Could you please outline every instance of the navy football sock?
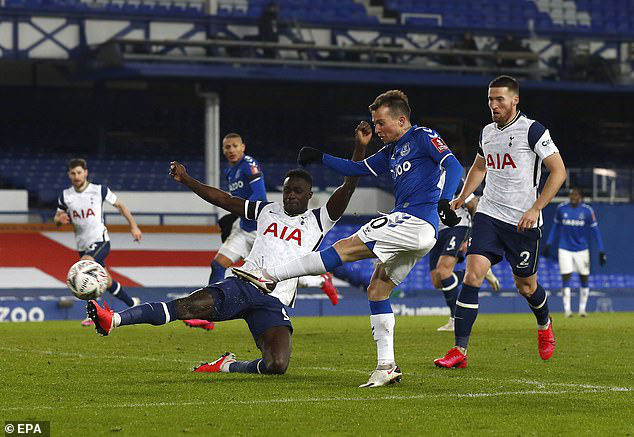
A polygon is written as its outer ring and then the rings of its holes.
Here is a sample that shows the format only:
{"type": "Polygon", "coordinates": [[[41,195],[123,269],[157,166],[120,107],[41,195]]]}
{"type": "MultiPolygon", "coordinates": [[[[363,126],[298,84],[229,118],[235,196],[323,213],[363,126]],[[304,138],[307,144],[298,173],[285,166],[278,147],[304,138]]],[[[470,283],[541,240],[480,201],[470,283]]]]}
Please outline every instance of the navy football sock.
{"type": "Polygon", "coordinates": [[[211,273],[209,279],[209,284],[210,284],[221,281],[224,279],[226,269],[215,260],[214,259],[211,263],[211,273]]]}
{"type": "Polygon", "coordinates": [[[479,287],[470,286],[464,283],[456,302],[455,319],[455,345],[467,349],[469,339],[473,324],[474,324],[478,313],[478,297],[479,287]]]}
{"type": "Polygon", "coordinates": [[[119,326],[146,323],[154,325],[162,325],[177,319],[176,313],[177,313],[174,301],[167,302],[163,302],[145,303],[125,310],[119,313],[121,320],[119,326]]]}
{"type": "Polygon", "coordinates": [[[120,284],[116,280],[112,279],[112,285],[106,290],[114,296],[121,300],[125,303],[130,307],[134,305],[134,303],[130,296],[123,290],[120,284]]]}
{"type": "Polygon", "coordinates": [[[535,315],[537,320],[538,325],[547,325],[549,320],[549,310],[547,300],[547,296],[545,291],[543,287],[537,282],[537,287],[535,291],[531,296],[525,297],[531,309],[535,315]]]}
{"type": "Polygon", "coordinates": [[[465,274],[465,270],[456,270],[458,271],[454,271],[454,273],[458,279],[458,285],[460,285],[464,282],[463,281],[465,274]]]}
{"type": "Polygon", "coordinates": [[[456,301],[459,289],[458,288],[459,282],[457,277],[454,273],[449,277],[441,280],[441,284],[443,288],[442,291],[448,307],[449,307],[451,317],[453,318],[455,314],[456,301]]]}
{"type": "Polygon", "coordinates": [[[266,374],[267,372],[266,365],[264,359],[260,358],[255,360],[249,361],[238,361],[234,362],[229,365],[229,372],[246,373],[257,373],[266,374]]]}

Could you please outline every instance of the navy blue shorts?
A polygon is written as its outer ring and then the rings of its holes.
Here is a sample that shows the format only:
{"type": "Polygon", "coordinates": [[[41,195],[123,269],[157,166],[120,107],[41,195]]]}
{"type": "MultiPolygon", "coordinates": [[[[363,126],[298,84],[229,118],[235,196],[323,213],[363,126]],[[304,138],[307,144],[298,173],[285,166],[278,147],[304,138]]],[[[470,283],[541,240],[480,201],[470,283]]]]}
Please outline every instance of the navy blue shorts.
{"type": "Polygon", "coordinates": [[[105,267],[105,259],[108,255],[110,251],[110,241],[103,242],[97,242],[90,245],[87,250],[79,252],[80,257],[87,255],[92,256],[96,262],[105,267]]]}
{"type": "Polygon", "coordinates": [[[499,263],[505,256],[512,267],[513,274],[519,277],[529,277],[537,272],[539,253],[538,254],[539,244],[542,234],[541,228],[533,228],[519,233],[516,226],[496,219],[482,213],[476,213],[473,219],[472,234],[466,255],[477,254],[485,256],[490,260],[492,265],[499,263]]]}
{"type": "Polygon", "coordinates": [[[293,328],[285,306],[277,298],[264,294],[252,285],[238,278],[231,277],[207,287],[211,293],[218,291],[223,294],[224,300],[220,306],[215,306],[213,321],[222,321],[240,319],[244,319],[248,325],[253,337],[256,341],[267,329],[278,326],[287,326],[292,334],[293,328]]]}
{"type": "Polygon", "coordinates": [[[436,243],[429,253],[429,261],[430,271],[436,268],[440,256],[449,256],[458,258],[462,258],[460,250],[459,252],[460,247],[467,237],[469,229],[469,226],[454,226],[456,227],[446,228],[439,232],[437,241],[436,243]]]}

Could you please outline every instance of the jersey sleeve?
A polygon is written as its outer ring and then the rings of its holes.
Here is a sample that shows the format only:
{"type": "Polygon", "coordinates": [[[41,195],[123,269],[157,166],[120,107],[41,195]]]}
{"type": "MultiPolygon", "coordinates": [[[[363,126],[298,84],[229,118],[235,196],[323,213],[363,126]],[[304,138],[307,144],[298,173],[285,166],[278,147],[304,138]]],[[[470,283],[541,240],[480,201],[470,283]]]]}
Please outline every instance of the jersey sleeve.
{"type": "Polygon", "coordinates": [[[251,158],[250,160],[245,160],[246,168],[246,173],[249,184],[250,183],[262,178],[262,172],[259,163],[255,159],[251,158]]]}
{"type": "Polygon", "coordinates": [[[386,147],[384,147],[373,155],[361,161],[354,161],[340,158],[327,154],[323,154],[323,164],[340,174],[346,176],[357,176],[372,175],[377,176],[388,171],[389,169],[389,159],[386,147]]]}
{"type": "Polygon", "coordinates": [[[539,122],[535,121],[530,127],[528,131],[528,142],[530,147],[542,160],[555,153],[559,152],[550,135],[549,131],[539,122]]]}
{"type": "Polygon", "coordinates": [[[57,205],[57,211],[62,211],[66,212],[68,209],[67,205],[66,205],[64,197],[64,193],[62,192],[58,198],[57,205]]]}
{"type": "Polygon", "coordinates": [[[332,220],[328,214],[327,205],[324,205],[317,210],[313,210],[317,219],[318,223],[323,234],[327,233],[336,224],[337,220],[332,220]]]}
{"type": "Polygon", "coordinates": [[[558,205],[560,206],[558,207],[556,213],[554,217],[554,223],[556,224],[560,224],[561,222],[561,209],[562,205],[558,205]]]}
{"type": "Polygon", "coordinates": [[[249,200],[261,200],[265,201],[267,200],[265,184],[264,183],[264,179],[261,173],[254,178],[249,182],[250,187],[252,192],[250,196],[249,195],[249,200]]]}
{"type": "Polygon", "coordinates": [[[428,156],[435,162],[442,165],[446,158],[454,155],[444,141],[437,132],[431,129],[423,128],[424,134],[420,135],[418,141],[422,150],[426,151],[428,156]]]}
{"type": "Polygon", "coordinates": [[[257,220],[264,208],[268,205],[272,204],[272,202],[260,201],[253,201],[245,200],[244,209],[245,207],[245,218],[249,220],[257,220]]]}
{"type": "Polygon", "coordinates": [[[590,227],[594,227],[598,226],[598,221],[597,223],[596,215],[592,207],[588,205],[585,205],[586,208],[590,214],[590,220],[589,225],[590,227]]]}
{"type": "Polygon", "coordinates": [[[102,201],[105,201],[114,206],[117,200],[117,196],[106,186],[105,185],[101,185],[101,193],[102,201]]]}
{"type": "Polygon", "coordinates": [[[480,132],[479,138],[477,151],[477,155],[483,158],[484,158],[484,154],[482,146],[482,141],[484,128],[480,132]]]}

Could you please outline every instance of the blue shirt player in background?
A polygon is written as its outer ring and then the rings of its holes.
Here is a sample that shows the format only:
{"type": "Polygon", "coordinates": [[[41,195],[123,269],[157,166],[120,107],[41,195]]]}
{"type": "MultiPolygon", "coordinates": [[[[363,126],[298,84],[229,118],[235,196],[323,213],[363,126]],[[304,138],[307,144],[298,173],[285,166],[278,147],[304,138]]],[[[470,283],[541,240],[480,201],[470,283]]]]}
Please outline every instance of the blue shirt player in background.
{"type": "MultiPolygon", "coordinates": [[[[228,133],[223,139],[223,152],[230,165],[224,172],[228,183],[228,190],[232,196],[252,201],[267,201],[263,174],[257,161],[245,153],[246,146],[238,133],[228,133]]],[[[240,218],[229,214],[219,220],[223,237],[223,243],[211,263],[211,272],[208,283],[210,284],[224,280],[226,269],[249,254],[256,238],[256,221],[240,218]],[[231,227],[225,240],[224,236],[228,233],[226,227],[231,227]]],[[[214,323],[206,320],[198,319],[183,320],[187,326],[210,330],[214,329],[214,323]]]]}
{"type": "Polygon", "coordinates": [[[589,246],[587,238],[588,228],[590,229],[596,241],[599,252],[599,259],[600,265],[604,265],[607,260],[601,235],[594,211],[591,207],[583,202],[582,195],[579,189],[573,188],[570,192],[569,201],[559,205],[555,216],[553,225],[544,252],[544,256],[548,256],[549,249],[559,235],[559,245],[558,256],[560,272],[562,277],[562,290],[563,304],[566,317],[572,317],[570,280],[572,272],[578,272],[581,284],[580,291],[579,314],[582,318],[587,316],[586,308],[589,294],[588,280],[590,272],[590,265],[589,246]]]}
{"type": "MultiPolygon", "coordinates": [[[[230,165],[224,172],[228,183],[228,190],[232,196],[241,198],[251,201],[267,201],[264,177],[259,164],[253,157],[245,154],[246,146],[238,133],[229,133],[223,139],[223,152],[230,165]]],[[[224,279],[225,269],[247,256],[252,248],[256,234],[256,222],[244,218],[234,221],[230,234],[221,246],[211,264],[212,271],[209,280],[210,284],[224,279]]]]}
{"type": "MultiPolygon", "coordinates": [[[[416,263],[429,252],[436,242],[439,218],[449,226],[455,226],[460,220],[449,204],[458,185],[462,172],[461,165],[436,131],[425,127],[411,126],[408,98],[402,91],[392,90],[379,95],[369,107],[376,133],[386,146],[364,161],[356,162],[331,156],[313,148],[304,147],[300,150],[298,161],[302,166],[317,161],[345,176],[377,175],[388,172],[392,175],[396,205],[391,212],[371,220],[353,235],[320,252],[315,252],[274,267],[258,270],[233,269],[234,273],[245,279],[250,280],[264,292],[273,290],[276,283],[291,278],[328,272],[344,263],[371,258],[379,258],[368,289],[371,328],[377,345],[378,364],[367,382],[359,387],[377,387],[399,382],[402,374],[395,362],[393,343],[395,320],[389,298],[393,289],[402,282],[416,263]],[[443,168],[446,172],[445,184],[442,190],[438,187],[443,168]]],[[[368,142],[373,134],[370,130],[364,140],[368,142]]]]}

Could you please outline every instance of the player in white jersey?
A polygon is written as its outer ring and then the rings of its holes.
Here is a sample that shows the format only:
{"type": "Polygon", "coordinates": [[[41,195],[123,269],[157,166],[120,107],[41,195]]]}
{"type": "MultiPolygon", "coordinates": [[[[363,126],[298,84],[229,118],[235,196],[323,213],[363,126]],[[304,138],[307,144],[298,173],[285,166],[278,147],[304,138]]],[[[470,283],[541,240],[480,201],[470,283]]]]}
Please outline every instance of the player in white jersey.
{"type": "MultiPolygon", "coordinates": [[[[454,317],[457,295],[465,274],[465,270],[454,270],[458,262],[464,261],[464,254],[471,227],[472,217],[475,213],[478,200],[472,193],[460,208],[456,209],[456,215],[461,219],[457,226],[450,227],[441,222],[439,223],[438,238],[436,243],[428,255],[430,274],[434,287],[442,292],[450,312],[450,316],[448,322],[436,330],[454,332],[454,317]]],[[[494,292],[499,290],[499,281],[490,268],[485,277],[494,292]]],[[[463,182],[462,179],[455,193],[456,198],[462,189],[463,182]]],[[[444,184],[444,173],[441,177],[440,184],[444,184]]]]}
{"type": "MultiPolygon", "coordinates": [[[[148,303],[117,313],[110,311],[106,305],[102,309],[94,300],[88,303],[87,312],[94,321],[97,332],[106,336],[114,328],[127,325],[145,323],[160,325],[173,321],[196,318],[217,321],[244,319],[247,323],[257,346],[262,351],[262,358],[249,361],[236,361],[235,354],[227,353],[212,363],[205,363],[195,368],[196,372],[226,372],[284,374],[290,361],[292,326],[285,307],[294,305],[297,291],[297,278],[280,282],[273,293],[265,294],[250,282],[237,277],[232,277],[195,291],[186,298],[166,302],[148,303]]],[[[299,257],[316,250],[325,235],[343,214],[356,187],[357,178],[346,177],[343,184],[335,190],[326,204],[318,209],[308,209],[308,203],[312,195],[312,179],[309,173],[301,169],[288,171],[283,186],[283,204],[246,200],[201,183],[188,175],[181,164],[173,162],[170,167],[170,175],[208,202],[244,218],[257,221],[257,233],[253,247],[245,261],[247,265],[260,268],[299,257]]],[[[356,145],[352,160],[358,161],[364,158],[366,147],[372,135],[372,131],[368,123],[362,122],[356,130],[356,145]]]]}
{"type": "MultiPolygon", "coordinates": [[[[92,183],[88,181],[88,170],[86,161],[82,159],[72,159],[68,165],[68,176],[71,182],[72,186],[64,190],[58,199],[58,207],[54,219],[56,226],[72,223],[74,230],[78,252],[81,259],[93,260],[105,267],[105,260],[110,251],[110,241],[107,229],[104,222],[103,201],[107,202],[119,210],[129,223],[132,236],[135,241],[141,241],[142,233],[129,210],[117,196],[106,186],[92,183]]],[[[139,300],[128,295],[117,281],[113,279],[108,270],[108,291],[131,307],[139,300]]],[[[82,321],[82,326],[90,326],[93,322],[89,319],[82,321]]]]}
{"type": "Polygon", "coordinates": [[[489,83],[488,100],[493,122],[483,128],[477,155],[468,175],[461,193],[452,203],[452,208],[459,208],[470,194],[486,179],[486,184],[473,220],[472,237],[468,248],[465,279],[456,304],[455,325],[455,345],[445,356],[434,361],[437,367],[454,368],[463,368],[467,366],[467,347],[470,334],[478,312],[478,291],[489,268],[506,257],[512,267],[516,286],[519,293],[525,297],[537,320],[538,330],[538,351],[543,360],[549,359],[554,352],[555,340],[548,308],[546,292],[537,280],[538,253],[542,222],[541,210],[550,202],[566,179],[566,170],[561,157],[547,129],[540,123],[527,117],[518,110],[519,96],[519,84],[513,77],[501,76],[489,83]],[[551,171],[541,194],[538,190],[542,163],[551,171]]]}

